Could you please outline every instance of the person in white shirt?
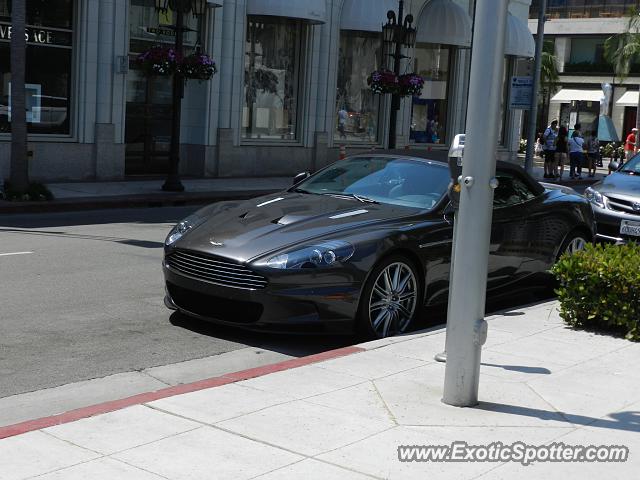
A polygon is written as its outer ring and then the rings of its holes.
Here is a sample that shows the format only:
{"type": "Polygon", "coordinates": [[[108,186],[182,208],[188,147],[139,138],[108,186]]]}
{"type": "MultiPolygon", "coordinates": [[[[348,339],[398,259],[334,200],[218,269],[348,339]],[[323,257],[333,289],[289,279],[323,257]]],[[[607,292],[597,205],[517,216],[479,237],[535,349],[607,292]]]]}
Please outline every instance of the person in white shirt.
{"type": "Polygon", "coordinates": [[[576,178],[581,179],[582,167],[584,160],[584,140],[582,137],[580,130],[580,125],[576,123],[574,130],[568,143],[570,160],[570,178],[576,178]]]}

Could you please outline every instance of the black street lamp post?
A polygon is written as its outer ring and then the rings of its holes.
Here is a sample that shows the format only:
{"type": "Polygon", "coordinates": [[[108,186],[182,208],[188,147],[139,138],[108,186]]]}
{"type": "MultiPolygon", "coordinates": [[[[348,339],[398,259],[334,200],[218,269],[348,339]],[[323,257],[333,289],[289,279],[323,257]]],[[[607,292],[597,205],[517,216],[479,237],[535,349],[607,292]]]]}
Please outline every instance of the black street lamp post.
{"type": "MultiPolygon", "coordinates": [[[[172,118],[170,152],[168,174],[165,182],[162,186],[163,191],[180,192],[184,191],[184,186],[181,181],[179,172],[180,148],[181,109],[184,92],[184,77],[178,68],[173,75],[172,102],[172,118]]],[[[184,42],[183,34],[192,30],[184,26],[184,15],[191,13],[198,16],[205,15],[207,6],[207,0],[156,0],[156,9],[161,12],[170,9],[175,13],[175,25],[171,27],[175,32],[175,54],[178,59],[182,58],[184,42]]]]}
{"type": "MultiPolygon", "coordinates": [[[[413,20],[413,16],[410,14],[403,18],[404,10],[404,0],[399,0],[399,8],[398,15],[390,9],[387,14],[388,22],[382,27],[384,47],[394,53],[389,53],[388,56],[393,59],[393,71],[396,76],[400,76],[401,64],[402,59],[410,58],[402,53],[403,47],[411,48],[415,45],[416,39],[416,31],[412,26],[413,20]]],[[[397,115],[400,108],[400,100],[401,96],[397,93],[393,93],[391,106],[389,132],[389,149],[396,149],[396,142],[397,115]]]]}

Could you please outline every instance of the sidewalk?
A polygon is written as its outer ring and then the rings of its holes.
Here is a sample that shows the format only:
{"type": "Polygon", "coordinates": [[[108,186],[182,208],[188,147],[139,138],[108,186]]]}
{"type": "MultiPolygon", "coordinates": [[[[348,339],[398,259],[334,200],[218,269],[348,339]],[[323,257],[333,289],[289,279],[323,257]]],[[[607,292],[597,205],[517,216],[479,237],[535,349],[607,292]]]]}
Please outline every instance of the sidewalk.
{"type": "Polygon", "coordinates": [[[118,182],[86,182],[52,183],[46,185],[55,197],[52,202],[9,202],[0,200],[0,213],[26,213],[116,208],[183,205],[188,204],[202,204],[225,200],[250,198],[279,191],[289,187],[293,181],[291,177],[265,177],[257,178],[182,179],[186,191],[179,193],[162,191],[163,180],[122,181],[118,182]]]}
{"type": "MultiPolygon", "coordinates": [[[[211,203],[216,201],[251,198],[284,190],[291,185],[292,177],[264,177],[254,178],[184,179],[185,193],[163,192],[161,187],[165,180],[152,180],[105,182],[85,182],[51,183],[46,185],[55,197],[52,202],[11,202],[0,200],[0,214],[31,213],[136,207],[193,205],[211,203]]],[[[541,161],[535,159],[533,175],[540,182],[557,183],[572,187],[590,185],[602,179],[608,172],[606,168],[599,168],[595,178],[588,178],[585,173],[582,180],[570,180],[567,167],[563,181],[543,178],[543,169],[541,161]]]]}
{"type": "Polygon", "coordinates": [[[595,177],[589,177],[587,169],[583,167],[581,179],[572,179],[568,177],[570,172],[569,165],[565,166],[564,172],[562,180],[558,179],[544,179],[544,162],[540,159],[536,158],[534,161],[532,176],[540,182],[551,183],[556,183],[570,187],[587,186],[591,185],[605,178],[609,173],[608,168],[609,160],[605,159],[603,163],[604,167],[597,167],[595,177]]]}
{"type": "Polygon", "coordinates": [[[483,352],[479,407],[455,408],[440,403],[445,365],[433,361],[433,356],[444,348],[444,329],[439,329],[375,342],[272,366],[269,373],[263,368],[178,387],[48,419],[0,430],[0,479],[7,480],[32,478],[49,479],[260,479],[264,480],[399,479],[602,479],[632,479],[640,469],[640,344],[566,328],[558,316],[556,301],[508,311],[489,317],[489,338],[483,352]],[[625,445],[631,450],[627,463],[537,463],[526,467],[518,463],[462,462],[453,463],[399,462],[399,445],[448,445],[455,440],[483,446],[499,440],[506,445],[519,441],[536,446],[558,442],[570,445],[625,445]]]}

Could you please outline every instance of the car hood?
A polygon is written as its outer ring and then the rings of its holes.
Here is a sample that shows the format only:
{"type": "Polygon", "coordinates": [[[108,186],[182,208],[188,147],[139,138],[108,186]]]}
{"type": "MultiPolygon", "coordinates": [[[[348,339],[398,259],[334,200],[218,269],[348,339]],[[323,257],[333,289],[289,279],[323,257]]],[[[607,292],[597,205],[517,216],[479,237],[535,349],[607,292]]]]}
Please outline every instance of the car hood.
{"type": "Polygon", "coordinates": [[[621,173],[616,172],[606,177],[604,180],[593,185],[594,189],[605,195],[611,194],[625,196],[625,197],[640,198],[640,176],[621,173]]]}
{"type": "Polygon", "coordinates": [[[394,221],[420,213],[420,209],[382,204],[364,203],[355,200],[322,195],[283,192],[242,202],[221,202],[213,205],[204,210],[207,220],[175,243],[173,248],[194,250],[222,256],[242,262],[250,261],[257,257],[295,245],[303,246],[304,242],[319,238],[328,237],[335,239],[342,239],[353,230],[372,225],[379,229],[381,223],[394,221]]]}

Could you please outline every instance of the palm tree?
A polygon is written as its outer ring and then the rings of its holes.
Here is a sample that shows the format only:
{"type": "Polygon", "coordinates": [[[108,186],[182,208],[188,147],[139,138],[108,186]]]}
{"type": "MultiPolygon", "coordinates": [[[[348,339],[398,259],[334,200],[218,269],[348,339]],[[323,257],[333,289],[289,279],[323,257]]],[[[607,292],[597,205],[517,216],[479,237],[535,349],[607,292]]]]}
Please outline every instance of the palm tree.
{"type": "MultiPolygon", "coordinates": [[[[629,9],[628,16],[628,20],[626,28],[623,32],[610,37],[605,41],[604,48],[604,53],[605,57],[613,66],[615,74],[622,83],[627,78],[630,72],[632,64],[640,57],[640,8],[629,9]]],[[[639,93],[638,105],[636,117],[636,128],[640,129],[640,95],[639,93]]],[[[636,148],[640,148],[640,135],[636,135],[636,148]]]]}
{"type": "Polygon", "coordinates": [[[12,30],[10,52],[11,50],[11,131],[12,135],[11,144],[11,161],[10,180],[13,190],[20,192],[26,192],[29,184],[27,156],[27,135],[25,86],[26,42],[25,35],[26,13],[26,0],[12,0],[12,30]]]}
{"type": "Polygon", "coordinates": [[[551,95],[557,91],[559,83],[559,76],[556,59],[554,52],[554,41],[544,41],[541,64],[540,83],[541,87],[542,107],[540,111],[539,125],[544,129],[546,122],[551,95]]]}

